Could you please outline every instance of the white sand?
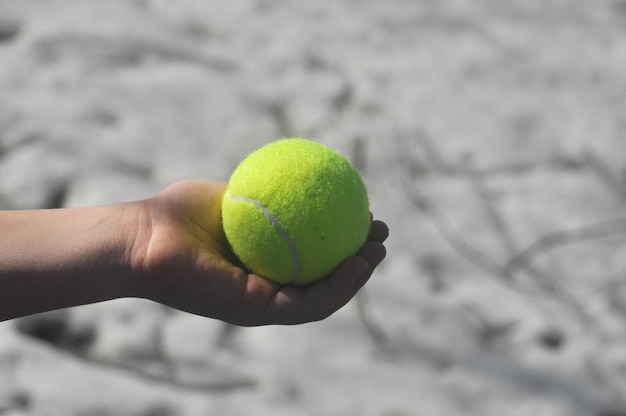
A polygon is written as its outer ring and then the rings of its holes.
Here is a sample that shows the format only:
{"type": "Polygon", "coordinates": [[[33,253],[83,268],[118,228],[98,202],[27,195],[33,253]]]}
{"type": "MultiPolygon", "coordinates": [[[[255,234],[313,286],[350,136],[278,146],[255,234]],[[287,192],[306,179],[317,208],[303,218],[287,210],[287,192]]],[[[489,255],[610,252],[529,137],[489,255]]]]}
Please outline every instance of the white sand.
{"type": "Polygon", "coordinates": [[[239,329],[137,300],[123,300],[71,309],[64,318],[70,335],[92,327],[98,336],[82,358],[20,334],[11,322],[0,324],[0,415],[230,415],[310,415],[411,416],[418,415],[596,416],[626,415],[626,229],[625,222],[582,228],[625,215],[626,191],[626,3],[622,0],[484,1],[450,0],[330,1],[0,0],[0,208],[34,208],[99,204],[148,197],[177,179],[225,179],[246,152],[284,135],[312,137],[342,151],[360,165],[371,193],[373,213],[390,224],[389,256],[359,299],[325,321],[304,326],[239,329]],[[548,233],[553,236],[511,266],[509,280],[501,272],[514,256],[548,233]]]}

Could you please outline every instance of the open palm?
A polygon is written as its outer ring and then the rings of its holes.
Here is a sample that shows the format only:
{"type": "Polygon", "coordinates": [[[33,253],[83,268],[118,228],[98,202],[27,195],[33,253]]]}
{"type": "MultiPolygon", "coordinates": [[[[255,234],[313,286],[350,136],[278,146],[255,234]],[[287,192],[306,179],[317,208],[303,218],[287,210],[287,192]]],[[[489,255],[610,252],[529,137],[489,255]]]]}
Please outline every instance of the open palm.
{"type": "Polygon", "coordinates": [[[139,264],[146,282],[146,297],[181,310],[245,326],[272,324],[294,324],[324,319],[347,303],[365,283],[385,256],[385,249],[382,244],[388,235],[387,225],[379,221],[372,221],[369,239],[356,256],[348,258],[328,277],[306,287],[280,286],[240,267],[230,250],[222,230],[221,219],[221,200],[228,184],[222,182],[200,181],[185,181],[174,184],[146,202],[148,226],[139,248],[139,264]]]}

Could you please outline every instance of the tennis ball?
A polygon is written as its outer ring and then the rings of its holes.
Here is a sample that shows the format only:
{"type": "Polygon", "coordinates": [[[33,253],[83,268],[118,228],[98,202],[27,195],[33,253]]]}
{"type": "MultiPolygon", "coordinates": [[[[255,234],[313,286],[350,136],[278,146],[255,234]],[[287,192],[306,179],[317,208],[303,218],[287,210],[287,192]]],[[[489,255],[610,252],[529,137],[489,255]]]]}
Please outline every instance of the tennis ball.
{"type": "Polygon", "coordinates": [[[355,254],[367,239],[370,224],[369,205],[367,191],[362,179],[350,162],[334,149],[310,140],[299,138],[288,138],[272,142],[249,154],[232,173],[222,204],[222,216],[224,232],[233,252],[249,270],[277,283],[304,286],[329,274],[346,258],[355,254]]]}

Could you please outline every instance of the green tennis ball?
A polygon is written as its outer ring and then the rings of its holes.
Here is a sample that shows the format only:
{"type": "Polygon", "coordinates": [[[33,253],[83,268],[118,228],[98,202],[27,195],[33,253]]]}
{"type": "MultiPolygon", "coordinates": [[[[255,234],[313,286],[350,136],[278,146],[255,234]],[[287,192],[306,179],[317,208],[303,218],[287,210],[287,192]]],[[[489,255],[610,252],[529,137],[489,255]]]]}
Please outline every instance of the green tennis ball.
{"type": "Polygon", "coordinates": [[[224,232],[234,253],[249,270],[279,284],[306,285],[329,274],[346,258],[355,254],[367,239],[370,224],[369,205],[366,188],[360,175],[347,159],[334,149],[307,139],[289,138],[270,143],[253,152],[241,162],[232,174],[222,204],[222,216],[224,232]]]}

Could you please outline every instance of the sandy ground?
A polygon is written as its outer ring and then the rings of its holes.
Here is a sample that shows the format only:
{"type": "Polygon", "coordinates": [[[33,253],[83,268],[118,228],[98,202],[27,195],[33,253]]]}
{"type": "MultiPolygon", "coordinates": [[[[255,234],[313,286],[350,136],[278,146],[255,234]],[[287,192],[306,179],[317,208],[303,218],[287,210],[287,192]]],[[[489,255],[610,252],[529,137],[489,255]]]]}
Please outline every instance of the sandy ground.
{"type": "Polygon", "coordinates": [[[369,187],[373,212],[390,225],[389,257],[357,300],[326,321],[302,326],[241,329],[130,298],[0,324],[0,414],[4,416],[334,415],[389,416],[453,415],[626,416],[626,76],[626,2],[622,0],[478,0],[192,1],[0,0],[0,209],[93,205],[145,198],[178,179],[224,179],[247,152],[281,136],[306,136],[339,149],[358,165],[369,187]]]}

